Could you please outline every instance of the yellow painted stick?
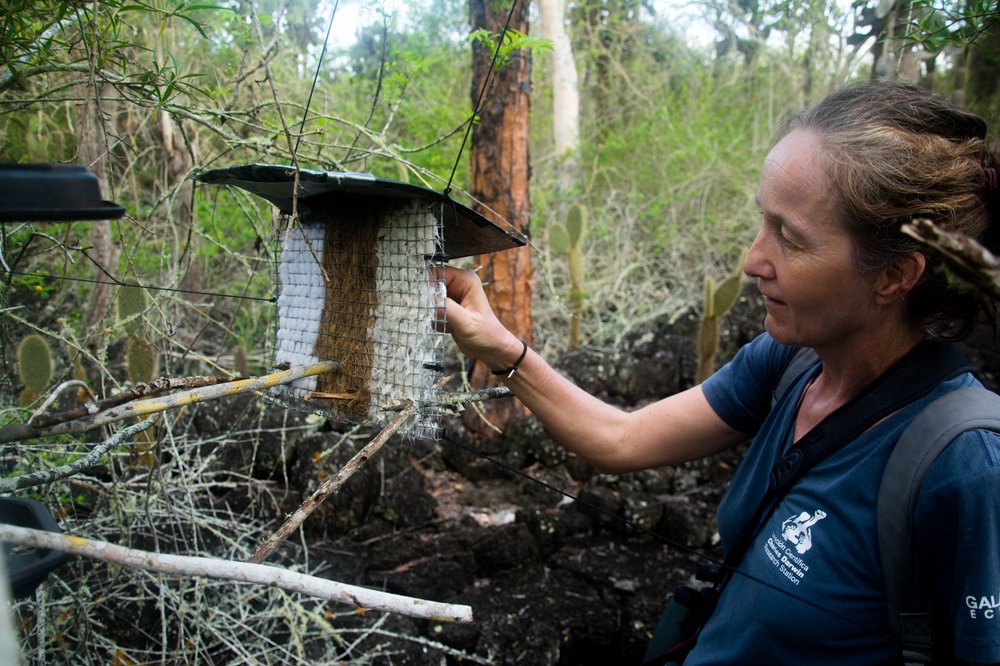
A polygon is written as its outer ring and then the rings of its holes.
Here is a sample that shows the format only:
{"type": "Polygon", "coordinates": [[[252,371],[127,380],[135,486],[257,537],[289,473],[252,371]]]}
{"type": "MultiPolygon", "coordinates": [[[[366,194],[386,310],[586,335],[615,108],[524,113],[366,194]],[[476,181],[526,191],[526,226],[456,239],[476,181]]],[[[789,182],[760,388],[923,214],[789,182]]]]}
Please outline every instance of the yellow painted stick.
{"type": "Polygon", "coordinates": [[[133,401],[92,415],[45,427],[36,427],[29,424],[13,424],[0,428],[0,443],[59,434],[79,433],[125,419],[145,416],[167,410],[240,394],[259,391],[307,377],[333,371],[340,365],[338,361],[326,361],[307,366],[300,366],[267,375],[181,391],[167,396],[133,401]]]}

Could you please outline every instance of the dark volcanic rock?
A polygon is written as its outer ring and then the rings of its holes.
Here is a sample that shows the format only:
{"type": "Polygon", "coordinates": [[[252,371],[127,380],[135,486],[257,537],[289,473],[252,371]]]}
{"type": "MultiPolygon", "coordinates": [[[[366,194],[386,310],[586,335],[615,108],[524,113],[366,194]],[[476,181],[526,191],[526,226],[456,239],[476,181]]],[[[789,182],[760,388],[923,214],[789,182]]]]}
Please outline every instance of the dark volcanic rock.
{"type": "MultiPolygon", "coordinates": [[[[537,421],[529,418],[516,423],[504,437],[475,443],[465,442],[460,424],[449,424],[446,437],[438,442],[391,441],[348,482],[338,496],[327,499],[304,526],[312,561],[323,561],[323,576],[398,593],[473,606],[475,623],[459,625],[366,613],[348,614],[337,626],[371,627],[379,621],[384,655],[372,663],[426,664],[467,663],[461,655],[486,663],[549,666],[638,663],[667,596],[676,584],[688,581],[702,553],[719,558],[714,511],[741,456],[742,449],[665,470],[651,470],[623,476],[603,475],[556,443],[537,421]],[[412,643],[400,636],[417,636],[433,643],[412,643]]],[[[684,314],[675,321],[655,320],[627,334],[618,349],[579,349],[566,353],[555,365],[590,392],[629,410],[692,385],[696,318],[684,314]]],[[[287,481],[280,511],[291,511],[367,442],[368,436],[348,438],[318,428],[265,439],[256,451],[220,451],[220,461],[259,477],[287,481]]],[[[759,305],[755,296],[745,296],[723,323],[720,358],[726,358],[760,331],[759,305]]],[[[987,330],[981,329],[963,347],[987,384],[995,388],[1000,372],[1000,353],[987,330]]],[[[225,416],[209,412],[195,425],[208,429],[225,416]]],[[[260,419],[252,404],[243,404],[243,419],[260,419]]]]}

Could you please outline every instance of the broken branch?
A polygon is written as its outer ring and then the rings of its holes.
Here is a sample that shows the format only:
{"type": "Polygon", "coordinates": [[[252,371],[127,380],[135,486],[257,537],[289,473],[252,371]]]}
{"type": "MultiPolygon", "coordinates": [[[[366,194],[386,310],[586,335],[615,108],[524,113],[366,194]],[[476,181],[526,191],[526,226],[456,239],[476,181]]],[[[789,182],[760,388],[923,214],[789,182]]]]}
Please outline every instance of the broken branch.
{"type": "Polygon", "coordinates": [[[927,219],[919,218],[901,227],[904,233],[923,243],[939,255],[956,276],[996,299],[1000,299],[1000,259],[974,240],[965,235],[939,229],[934,223],[927,219]]]}
{"type": "Polygon", "coordinates": [[[186,390],[163,397],[138,400],[84,417],[41,428],[31,423],[6,425],[0,429],[0,443],[59,434],[76,434],[128,418],[141,417],[171,409],[225,397],[264,390],[282,384],[286,384],[302,378],[333,371],[340,365],[338,361],[326,361],[307,366],[291,368],[277,373],[186,390]]]}
{"type": "Polygon", "coordinates": [[[253,563],[260,563],[265,559],[298,528],[307,517],[330,495],[338,492],[344,483],[368,460],[375,455],[388,439],[413,415],[417,408],[416,403],[411,403],[398,414],[364,447],[347,462],[336,474],[325,481],[285,522],[247,561],[253,563]]]}
{"type": "Polygon", "coordinates": [[[0,541],[43,549],[56,550],[144,570],[173,575],[194,576],[268,585],[366,609],[397,613],[417,618],[468,623],[472,622],[472,609],[468,606],[431,601],[373,590],[294,572],[272,566],[202,557],[167,554],[133,549],[106,542],[0,523],[0,541]]]}

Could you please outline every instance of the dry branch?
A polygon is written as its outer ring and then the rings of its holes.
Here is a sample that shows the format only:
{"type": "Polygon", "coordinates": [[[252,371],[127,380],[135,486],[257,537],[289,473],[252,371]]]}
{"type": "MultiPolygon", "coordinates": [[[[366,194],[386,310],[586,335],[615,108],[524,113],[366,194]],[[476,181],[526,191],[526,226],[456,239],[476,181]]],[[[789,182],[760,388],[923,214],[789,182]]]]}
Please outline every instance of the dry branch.
{"type": "Polygon", "coordinates": [[[85,470],[96,464],[108,451],[124,442],[129,440],[135,435],[149,428],[155,422],[152,416],[143,421],[128,427],[116,433],[100,444],[87,454],[73,462],[56,468],[35,472],[14,477],[0,478],[0,493],[9,493],[26,488],[41,485],[65,478],[85,470]]]}
{"type": "Polygon", "coordinates": [[[368,460],[375,455],[388,439],[413,415],[417,408],[417,403],[411,403],[398,414],[364,447],[347,462],[336,474],[325,481],[285,522],[268,540],[263,543],[247,562],[258,563],[265,559],[298,528],[307,517],[330,495],[338,492],[344,483],[368,460]]]}
{"type": "Polygon", "coordinates": [[[101,560],[138,569],[173,575],[203,577],[274,586],[340,603],[351,604],[358,608],[397,613],[417,618],[468,623],[472,622],[472,608],[467,606],[436,602],[382,592],[294,572],[272,566],[202,557],[165,554],[128,548],[102,541],[87,539],[82,537],[49,532],[0,523],[0,541],[39,548],[59,551],[101,560]]]}
{"type": "Polygon", "coordinates": [[[138,399],[177,389],[190,389],[221,384],[232,379],[221,376],[205,376],[203,377],[171,378],[166,377],[158,379],[148,383],[140,383],[119,394],[94,403],[73,408],[59,413],[34,417],[29,422],[33,427],[42,428],[92,415],[104,410],[138,399]]]}
{"type": "Polygon", "coordinates": [[[928,219],[916,219],[902,227],[903,232],[925,244],[942,258],[947,266],[958,277],[995,299],[1000,299],[1000,260],[994,255],[974,240],[964,235],[939,229],[928,219]]]}
{"type": "Polygon", "coordinates": [[[32,423],[8,425],[0,428],[0,443],[59,434],[80,433],[128,418],[141,417],[171,409],[240,394],[259,391],[307,377],[335,370],[339,364],[335,361],[326,361],[307,366],[297,367],[268,375],[186,390],[168,396],[134,401],[85,417],[40,428],[32,423]]]}

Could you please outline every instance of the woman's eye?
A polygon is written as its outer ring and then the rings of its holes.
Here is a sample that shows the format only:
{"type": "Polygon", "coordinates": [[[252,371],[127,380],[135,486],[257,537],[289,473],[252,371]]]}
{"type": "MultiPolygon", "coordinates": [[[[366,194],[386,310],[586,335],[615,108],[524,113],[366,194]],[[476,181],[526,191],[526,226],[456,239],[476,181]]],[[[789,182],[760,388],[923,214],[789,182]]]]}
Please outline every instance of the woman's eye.
{"type": "Polygon", "coordinates": [[[796,243],[789,239],[786,235],[783,227],[779,225],[777,228],[777,235],[781,243],[788,246],[793,248],[797,247],[796,243]]]}

